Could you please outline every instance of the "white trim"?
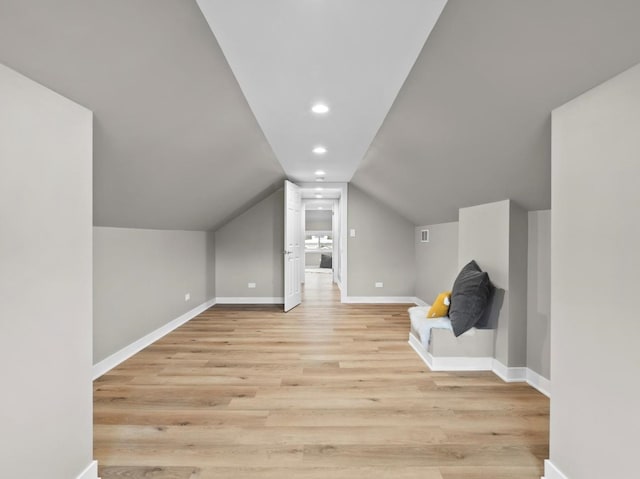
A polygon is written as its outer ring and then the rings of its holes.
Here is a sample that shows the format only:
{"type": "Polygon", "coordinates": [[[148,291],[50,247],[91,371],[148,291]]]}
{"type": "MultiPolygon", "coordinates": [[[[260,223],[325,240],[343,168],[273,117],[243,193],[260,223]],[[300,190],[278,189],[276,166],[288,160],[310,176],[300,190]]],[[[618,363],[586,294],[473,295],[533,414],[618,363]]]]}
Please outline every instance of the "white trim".
{"type": "Polygon", "coordinates": [[[409,344],[423,361],[429,368],[430,370],[434,371],[433,364],[433,358],[431,354],[423,347],[418,339],[410,332],[408,344],[409,344]]]}
{"type": "Polygon", "coordinates": [[[84,471],[80,473],[77,477],[77,479],[99,479],[98,474],[98,462],[94,460],[86,467],[84,471]]]}
{"type": "MultiPolygon", "coordinates": [[[[341,302],[346,303],[348,284],[348,182],[327,182],[319,184],[325,189],[340,189],[339,208],[339,221],[340,225],[339,230],[340,235],[339,240],[339,260],[340,276],[342,284],[340,285],[341,297],[341,302]]],[[[315,182],[302,182],[297,184],[302,188],[314,188],[320,185],[315,182]]],[[[334,242],[337,240],[334,237],[334,242]]]]}
{"type": "Polygon", "coordinates": [[[434,357],[434,366],[436,371],[491,371],[491,367],[493,358],[489,357],[434,357]]]}
{"type": "Polygon", "coordinates": [[[216,304],[216,299],[212,299],[194,308],[186,313],[128,345],[94,365],[92,370],[93,380],[98,378],[107,372],[145,348],[182,325],[216,304]]]}
{"type": "Polygon", "coordinates": [[[429,368],[433,371],[492,371],[493,358],[489,357],[435,357],[425,349],[418,339],[414,335],[410,333],[409,338],[409,344],[414,349],[429,368]]]}
{"type": "Polygon", "coordinates": [[[551,381],[534,371],[527,367],[526,382],[533,387],[546,396],[550,398],[551,396],[551,381]]]}
{"type": "Polygon", "coordinates": [[[540,479],[570,479],[565,474],[561,472],[559,468],[552,463],[551,460],[545,460],[544,463],[545,467],[544,472],[545,470],[545,475],[540,479]]]}
{"type": "Polygon", "coordinates": [[[551,397],[551,382],[549,379],[545,378],[529,368],[525,367],[508,367],[506,366],[496,359],[494,359],[493,372],[506,382],[525,382],[549,398],[551,397]]]}
{"type": "Polygon", "coordinates": [[[492,371],[504,381],[507,382],[526,382],[526,367],[508,367],[506,366],[498,360],[494,358],[492,367],[492,371]]]}
{"type": "Polygon", "coordinates": [[[216,304],[284,304],[284,297],[216,297],[216,304]]]}
{"type": "Polygon", "coordinates": [[[427,366],[433,371],[491,371],[505,382],[525,382],[546,396],[551,397],[550,393],[551,389],[551,381],[528,368],[524,367],[507,367],[496,359],[489,357],[435,357],[425,349],[418,339],[410,332],[408,344],[412,347],[427,366]]]}
{"type": "Polygon", "coordinates": [[[350,303],[373,304],[399,304],[397,303],[415,304],[415,297],[403,296],[347,296],[342,298],[342,303],[350,303]]]}
{"type": "Polygon", "coordinates": [[[413,299],[415,304],[418,306],[422,306],[424,307],[430,305],[421,299],[417,297],[414,297],[413,299]]]}

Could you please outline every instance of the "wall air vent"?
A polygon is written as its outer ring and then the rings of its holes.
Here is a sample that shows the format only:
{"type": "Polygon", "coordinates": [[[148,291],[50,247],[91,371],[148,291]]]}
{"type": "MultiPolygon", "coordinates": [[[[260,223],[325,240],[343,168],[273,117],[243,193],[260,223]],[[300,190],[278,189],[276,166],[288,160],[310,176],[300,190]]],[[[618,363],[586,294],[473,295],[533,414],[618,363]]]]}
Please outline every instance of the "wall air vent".
{"type": "Polygon", "coordinates": [[[429,242],[429,230],[427,229],[425,230],[421,230],[421,242],[429,242]]]}

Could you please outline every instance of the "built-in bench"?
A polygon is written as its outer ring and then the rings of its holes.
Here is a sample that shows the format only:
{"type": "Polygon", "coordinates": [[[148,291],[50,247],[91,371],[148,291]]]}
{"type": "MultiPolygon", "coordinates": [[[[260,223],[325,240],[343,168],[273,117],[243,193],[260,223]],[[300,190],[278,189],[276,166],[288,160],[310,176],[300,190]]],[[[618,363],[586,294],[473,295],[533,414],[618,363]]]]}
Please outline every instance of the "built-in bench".
{"type": "Polygon", "coordinates": [[[419,306],[408,309],[412,327],[409,336],[409,343],[431,370],[493,370],[495,330],[473,328],[458,337],[454,336],[448,318],[440,318],[430,319],[426,317],[430,306],[419,306]]]}

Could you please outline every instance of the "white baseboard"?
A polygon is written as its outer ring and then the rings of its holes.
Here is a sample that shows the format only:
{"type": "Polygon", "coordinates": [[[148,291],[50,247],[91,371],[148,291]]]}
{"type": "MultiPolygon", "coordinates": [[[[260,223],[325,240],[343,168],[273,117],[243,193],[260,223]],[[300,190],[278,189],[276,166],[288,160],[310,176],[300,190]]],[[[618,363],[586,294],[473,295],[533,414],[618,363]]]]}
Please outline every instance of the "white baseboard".
{"type": "Polygon", "coordinates": [[[527,367],[526,381],[527,383],[549,398],[551,397],[551,381],[532,370],[527,367]]]}
{"type": "Polygon", "coordinates": [[[491,371],[491,366],[494,359],[490,357],[439,357],[434,359],[434,366],[436,371],[491,371]]]}
{"type": "Polygon", "coordinates": [[[559,468],[558,468],[549,460],[545,460],[544,463],[545,467],[544,472],[545,470],[545,475],[540,479],[568,479],[568,476],[561,472],[559,468]]]}
{"type": "Polygon", "coordinates": [[[94,460],[86,467],[84,471],[80,473],[77,477],[77,479],[99,479],[98,474],[98,465],[97,461],[94,460]]]}
{"type": "Polygon", "coordinates": [[[424,348],[418,339],[411,333],[409,333],[409,344],[423,361],[429,368],[430,370],[434,371],[433,364],[433,358],[431,354],[424,348]]]}
{"type": "Polygon", "coordinates": [[[494,359],[493,372],[506,382],[525,382],[549,398],[551,397],[551,381],[527,367],[507,367],[498,360],[494,359]]]}
{"type": "Polygon", "coordinates": [[[216,304],[216,300],[212,299],[196,307],[184,314],[132,343],[94,365],[92,370],[93,380],[98,378],[124,361],[161,338],[216,304]]]}
{"type": "Polygon", "coordinates": [[[428,305],[429,304],[417,297],[414,297],[414,303],[418,306],[423,306],[423,307],[428,305]]]}
{"type": "Polygon", "coordinates": [[[424,348],[420,342],[414,335],[410,333],[409,338],[409,344],[417,353],[432,371],[492,371],[493,358],[489,357],[435,357],[424,348]]]}
{"type": "Polygon", "coordinates": [[[347,296],[341,299],[343,303],[375,304],[415,304],[415,297],[401,296],[347,296]]]}
{"type": "Polygon", "coordinates": [[[508,367],[506,366],[498,360],[494,358],[493,362],[492,371],[504,381],[507,382],[526,382],[526,367],[508,367]]]}
{"type": "Polygon", "coordinates": [[[216,297],[216,304],[284,304],[284,297],[216,297]]]}
{"type": "Polygon", "coordinates": [[[490,357],[435,357],[427,351],[416,337],[410,333],[409,336],[409,344],[419,356],[432,371],[491,371],[506,382],[526,382],[531,386],[546,396],[550,398],[551,382],[530,369],[525,367],[507,367],[499,361],[490,357]]]}

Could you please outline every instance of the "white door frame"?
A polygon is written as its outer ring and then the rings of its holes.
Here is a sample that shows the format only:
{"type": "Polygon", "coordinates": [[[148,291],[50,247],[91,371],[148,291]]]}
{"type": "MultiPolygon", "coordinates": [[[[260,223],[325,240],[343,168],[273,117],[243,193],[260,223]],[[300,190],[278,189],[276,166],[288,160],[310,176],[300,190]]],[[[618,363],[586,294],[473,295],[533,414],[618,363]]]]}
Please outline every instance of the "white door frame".
{"type": "Polygon", "coordinates": [[[306,253],[305,250],[306,228],[306,217],[305,202],[304,198],[301,202],[301,209],[300,230],[302,250],[301,254],[302,258],[300,262],[300,277],[303,284],[305,283],[306,253]]]}
{"type": "Polygon", "coordinates": [[[348,232],[348,217],[347,213],[348,207],[348,183],[321,183],[297,183],[302,188],[314,188],[320,186],[325,188],[340,189],[340,197],[337,208],[338,213],[338,222],[339,238],[334,238],[334,246],[339,241],[339,271],[335,271],[334,278],[337,278],[336,282],[341,291],[341,302],[346,302],[347,295],[348,273],[348,251],[347,246],[348,240],[347,236],[348,232]]]}

